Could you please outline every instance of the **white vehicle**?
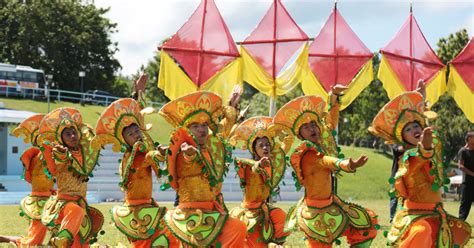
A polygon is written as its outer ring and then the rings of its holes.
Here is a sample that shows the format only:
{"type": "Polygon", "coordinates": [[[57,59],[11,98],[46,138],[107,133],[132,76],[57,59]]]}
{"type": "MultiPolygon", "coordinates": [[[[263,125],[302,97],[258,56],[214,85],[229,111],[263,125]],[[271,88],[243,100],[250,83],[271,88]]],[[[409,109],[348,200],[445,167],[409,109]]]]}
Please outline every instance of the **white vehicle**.
{"type": "MultiPolygon", "coordinates": [[[[45,83],[44,71],[27,66],[19,65],[15,65],[0,63],[0,85],[15,87],[17,92],[23,89],[28,89],[33,90],[43,88],[45,83]]],[[[5,88],[0,88],[0,91],[5,91],[5,88]]]]}

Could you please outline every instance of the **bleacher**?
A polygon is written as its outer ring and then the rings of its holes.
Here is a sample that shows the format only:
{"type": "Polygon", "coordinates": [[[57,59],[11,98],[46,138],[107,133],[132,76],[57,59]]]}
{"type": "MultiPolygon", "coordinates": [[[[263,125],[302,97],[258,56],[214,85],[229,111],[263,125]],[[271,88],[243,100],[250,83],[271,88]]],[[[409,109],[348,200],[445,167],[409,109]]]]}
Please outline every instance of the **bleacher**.
{"type": "MultiPolygon", "coordinates": [[[[118,160],[122,158],[122,153],[113,153],[109,146],[107,149],[103,150],[99,159],[99,164],[93,173],[94,176],[89,180],[87,198],[90,203],[109,201],[122,201],[124,196],[118,185],[119,181],[118,169],[119,164],[118,160]]],[[[6,192],[0,192],[0,204],[18,204],[23,197],[30,193],[30,186],[18,176],[0,176],[0,183],[6,188],[6,192]]],[[[239,180],[236,175],[233,164],[232,163],[224,181],[222,191],[226,201],[238,201],[242,200],[242,192],[240,186],[239,180]]],[[[280,192],[281,200],[286,201],[297,201],[303,194],[303,192],[296,192],[293,180],[291,173],[292,169],[287,167],[284,179],[284,183],[280,183],[280,192]]],[[[161,183],[155,177],[153,188],[153,196],[156,201],[174,201],[175,197],[175,190],[169,189],[164,192],[160,190],[161,183]]],[[[234,150],[234,156],[239,157],[249,157],[249,153],[241,150],[234,150]]]]}

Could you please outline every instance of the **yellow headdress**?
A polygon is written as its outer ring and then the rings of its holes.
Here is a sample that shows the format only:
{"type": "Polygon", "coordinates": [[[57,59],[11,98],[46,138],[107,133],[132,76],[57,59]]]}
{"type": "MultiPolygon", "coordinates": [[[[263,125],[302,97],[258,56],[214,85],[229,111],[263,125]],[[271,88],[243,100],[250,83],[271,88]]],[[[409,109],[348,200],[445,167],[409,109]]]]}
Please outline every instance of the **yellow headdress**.
{"type": "Polygon", "coordinates": [[[38,133],[41,120],[43,119],[45,115],[43,114],[35,114],[24,120],[12,131],[12,134],[18,137],[22,135],[24,136],[24,142],[26,143],[30,143],[33,145],[37,145],[36,140],[39,133],[38,133]]]}
{"type": "Polygon", "coordinates": [[[73,108],[66,107],[64,108],[58,108],[54,110],[45,116],[41,122],[39,128],[39,132],[38,143],[45,141],[54,141],[64,145],[61,137],[62,131],[66,128],[72,128],[76,129],[80,140],[84,138],[92,138],[92,129],[87,125],[82,122],[82,115],[78,110],[73,108]],[[89,137],[83,137],[84,135],[89,137]]]}
{"type": "Polygon", "coordinates": [[[124,146],[128,146],[122,134],[123,129],[135,123],[142,131],[146,129],[144,122],[144,115],[147,114],[149,109],[145,108],[142,111],[138,102],[131,98],[123,98],[114,102],[103,111],[96,124],[96,136],[92,143],[94,149],[99,149],[106,144],[113,144],[112,151],[118,152],[124,146]]]}
{"type": "Polygon", "coordinates": [[[423,128],[426,127],[426,116],[424,115],[425,105],[422,95],[416,92],[406,92],[396,97],[384,106],[375,117],[369,130],[374,135],[380,137],[386,140],[386,143],[393,144],[406,144],[403,140],[402,132],[405,125],[411,122],[418,122],[423,128]]]}
{"type": "Polygon", "coordinates": [[[326,115],[325,108],[326,110],[326,103],[321,97],[317,96],[303,96],[295,99],[289,102],[282,107],[279,110],[274,117],[274,123],[282,125],[288,128],[292,131],[295,136],[298,136],[300,127],[304,124],[312,121],[316,122],[321,131],[323,130],[323,120],[326,115]]]}
{"type": "Polygon", "coordinates": [[[272,124],[273,118],[264,116],[260,116],[258,117],[253,117],[242,122],[235,130],[234,135],[231,139],[232,141],[236,141],[240,140],[246,143],[242,144],[242,149],[249,149],[250,152],[254,152],[252,145],[254,141],[258,138],[267,137],[271,144],[273,148],[274,144],[274,137],[282,135],[283,127],[278,127],[272,124]]]}
{"type": "Polygon", "coordinates": [[[186,127],[193,122],[202,123],[207,122],[212,131],[216,131],[219,120],[222,114],[222,101],[221,97],[213,93],[204,91],[199,91],[176,99],[168,103],[162,107],[159,113],[161,115],[171,124],[176,127],[186,127]]]}

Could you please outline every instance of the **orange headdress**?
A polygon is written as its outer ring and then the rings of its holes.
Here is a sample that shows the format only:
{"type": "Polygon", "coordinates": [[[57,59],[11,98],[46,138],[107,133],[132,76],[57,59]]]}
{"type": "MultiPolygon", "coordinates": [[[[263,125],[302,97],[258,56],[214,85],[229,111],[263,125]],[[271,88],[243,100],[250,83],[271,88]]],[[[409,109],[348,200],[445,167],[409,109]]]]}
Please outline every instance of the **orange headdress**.
{"type": "Polygon", "coordinates": [[[124,146],[128,146],[125,141],[122,132],[125,127],[135,124],[142,130],[146,129],[144,122],[144,114],[148,113],[148,108],[141,110],[138,102],[131,98],[123,98],[114,102],[103,111],[96,124],[96,136],[93,141],[93,149],[99,149],[106,144],[113,144],[112,149],[117,152],[124,146]]]}
{"type": "Polygon", "coordinates": [[[300,127],[304,124],[312,121],[316,122],[321,131],[323,130],[323,120],[327,113],[325,111],[326,107],[326,103],[321,97],[317,96],[303,96],[295,99],[289,102],[282,107],[279,110],[274,117],[274,123],[282,125],[288,128],[292,131],[295,136],[298,136],[300,127]]]}
{"type": "Polygon", "coordinates": [[[418,122],[422,127],[426,126],[425,106],[423,96],[416,92],[406,92],[396,97],[384,106],[375,117],[369,130],[374,135],[380,137],[386,140],[386,143],[393,144],[404,144],[402,132],[406,124],[413,122],[418,122]]]}
{"type": "Polygon", "coordinates": [[[186,127],[190,124],[195,122],[200,123],[208,123],[211,130],[216,131],[219,120],[222,114],[222,101],[221,97],[213,93],[204,91],[199,91],[176,99],[168,103],[162,107],[159,113],[161,115],[171,124],[176,127],[186,127]]]}
{"type": "Polygon", "coordinates": [[[250,152],[254,152],[252,145],[254,141],[258,138],[267,137],[274,148],[274,138],[283,135],[283,127],[274,125],[272,124],[273,118],[264,116],[260,116],[258,117],[253,117],[244,121],[236,128],[233,137],[230,139],[233,141],[243,141],[242,149],[249,149],[250,152]]]}
{"type": "Polygon", "coordinates": [[[58,108],[54,110],[45,116],[41,122],[39,128],[39,132],[38,143],[45,141],[54,141],[64,145],[61,137],[62,131],[66,128],[72,128],[76,129],[80,140],[84,138],[92,138],[93,135],[92,130],[90,127],[82,122],[82,116],[80,112],[76,109],[68,107],[63,108],[58,108]]]}
{"type": "Polygon", "coordinates": [[[24,142],[26,143],[30,143],[33,145],[37,145],[36,140],[38,136],[38,132],[41,120],[43,119],[45,115],[43,114],[35,114],[24,120],[12,131],[12,134],[18,137],[22,135],[24,136],[24,142]]]}

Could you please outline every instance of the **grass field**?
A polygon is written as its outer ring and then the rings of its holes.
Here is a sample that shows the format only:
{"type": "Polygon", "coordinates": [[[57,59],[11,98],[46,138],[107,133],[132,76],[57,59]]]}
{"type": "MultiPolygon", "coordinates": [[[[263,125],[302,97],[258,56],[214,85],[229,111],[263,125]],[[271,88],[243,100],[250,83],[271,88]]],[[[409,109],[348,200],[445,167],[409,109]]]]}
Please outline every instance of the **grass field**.
{"type": "MultiPolygon", "coordinates": [[[[0,233],[3,235],[21,235],[26,233],[27,227],[27,221],[24,219],[18,216],[18,206],[0,206],[0,233]]],[[[379,215],[379,223],[381,227],[375,240],[372,247],[386,247],[383,235],[383,231],[388,230],[389,226],[388,215],[388,200],[362,200],[357,202],[357,203],[373,210],[379,215]]],[[[99,236],[98,243],[116,246],[120,243],[129,246],[128,242],[124,236],[111,224],[109,210],[112,206],[112,204],[96,204],[92,206],[99,208],[104,213],[106,220],[103,228],[106,232],[104,236],[99,236]]],[[[286,244],[289,247],[300,247],[304,246],[303,235],[301,232],[296,232],[289,237],[286,244]]],[[[445,206],[449,213],[457,215],[457,212],[459,204],[456,202],[447,202],[445,206]]],[[[294,203],[280,202],[275,205],[285,210],[286,210],[294,203]]],[[[468,221],[471,225],[474,225],[474,214],[471,214],[468,221]]],[[[341,238],[342,244],[340,247],[348,247],[344,238],[341,238]]],[[[227,204],[230,209],[239,203],[232,202],[227,204]]],[[[172,209],[171,203],[164,203],[162,205],[172,209]]],[[[474,247],[474,243],[472,239],[467,247],[474,247]]]]}

